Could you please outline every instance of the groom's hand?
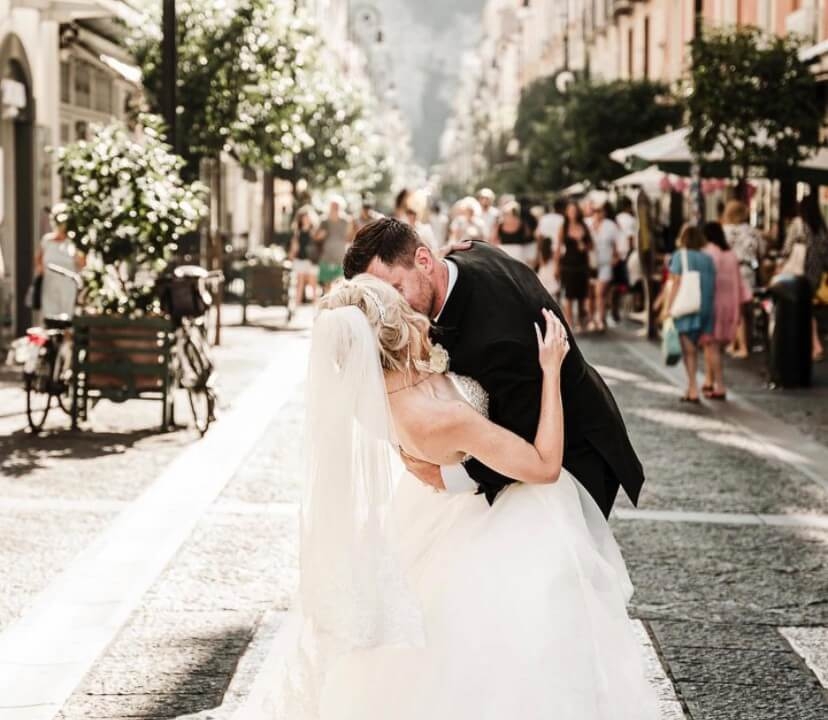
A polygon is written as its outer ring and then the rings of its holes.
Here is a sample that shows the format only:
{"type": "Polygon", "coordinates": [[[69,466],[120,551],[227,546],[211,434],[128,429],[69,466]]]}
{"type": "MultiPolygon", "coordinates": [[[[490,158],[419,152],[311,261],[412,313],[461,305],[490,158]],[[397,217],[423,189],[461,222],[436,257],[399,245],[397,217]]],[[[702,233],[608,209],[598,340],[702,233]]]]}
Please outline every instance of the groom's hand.
{"type": "Polygon", "coordinates": [[[438,490],[445,490],[445,486],[442,477],[439,466],[414,458],[401,450],[401,457],[408,471],[418,478],[421,482],[438,490]]]}

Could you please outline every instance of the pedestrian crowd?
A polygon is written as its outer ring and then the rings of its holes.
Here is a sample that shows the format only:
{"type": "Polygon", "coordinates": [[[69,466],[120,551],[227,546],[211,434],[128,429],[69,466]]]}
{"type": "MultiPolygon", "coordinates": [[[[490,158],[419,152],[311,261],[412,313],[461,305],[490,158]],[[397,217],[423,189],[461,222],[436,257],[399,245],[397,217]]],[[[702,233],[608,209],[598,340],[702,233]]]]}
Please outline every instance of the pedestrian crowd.
{"type": "MultiPolygon", "coordinates": [[[[698,404],[702,396],[711,400],[725,400],[727,396],[723,367],[725,353],[737,358],[746,358],[750,352],[756,303],[760,288],[780,273],[801,277],[807,282],[807,300],[817,304],[828,304],[828,230],[815,193],[806,196],[798,203],[797,214],[787,226],[784,245],[775,259],[771,260],[767,240],[758,229],[751,225],[748,205],[739,199],[731,199],[720,209],[719,220],[705,223],[701,228],[688,224],[683,227],[678,238],[676,251],[665,259],[666,281],[657,303],[666,326],[664,334],[665,346],[669,345],[671,332],[677,333],[680,353],[687,373],[687,389],[681,400],[698,404]],[[704,381],[699,389],[697,379],[700,353],[704,358],[704,381]]],[[[812,360],[819,361],[825,356],[816,315],[811,315],[812,360]]]]}
{"type": "MultiPolygon", "coordinates": [[[[630,268],[635,282],[640,280],[637,258],[633,257],[638,229],[632,203],[628,197],[620,197],[617,214],[607,198],[599,195],[578,201],[561,198],[545,206],[533,206],[508,194],[498,199],[492,190],[483,187],[475,196],[462,197],[449,208],[420,190],[403,189],[396,196],[392,216],[415,227],[419,236],[436,254],[445,253],[455,244],[471,241],[488,242],[535,269],[547,290],[562,303],[568,320],[576,332],[603,332],[609,323],[620,321],[621,301],[631,285],[630,268]]],[[[344,198],[335,195],[330,201],[327,215],[321,218],[310,205],[300,208],[295,217],[289,256],[294,262],[298,278],[297,293],[300,303],[316,296],[342,275],[342,262],[347,246],[361,227],[380,216],[372,196],[364,196],[358,211],[349,216],[344,198]]]]}

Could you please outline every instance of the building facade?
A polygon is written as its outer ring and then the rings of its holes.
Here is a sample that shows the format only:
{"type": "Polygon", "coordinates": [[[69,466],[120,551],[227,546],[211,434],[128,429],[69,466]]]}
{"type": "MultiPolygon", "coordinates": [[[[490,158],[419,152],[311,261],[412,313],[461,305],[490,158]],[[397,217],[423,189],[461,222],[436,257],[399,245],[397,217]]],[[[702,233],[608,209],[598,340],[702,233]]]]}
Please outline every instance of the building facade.
{"type": "Polygon", "coordinates": [[[137,15],[126,5],[115,0],[0,0],[0,199],[0,341],[24,330],[33,318],[23,299],[31,282],[38,239],[48,228],[47,210],[61,196],[49,148],[84,136],[89,123],[124,116],[127,99],[139,91],[139,77],[124,51],[118,47],[113,16],[130,23],[137,15]]]}
{"type": "Polygon", "coordinates": [[[463,184],[473,179],[480,162],[479,152],[498,135],[511,131],[522,91],[533,81],[565,72],[588,72],[591,77],[599,80],[648,79],[674,84],[682,78],[687,70],[688,46],[696,31],[697,13],[700,9],[702,22],[708,26],[753,25],[774,34],[797,33],[812,47],[806,54],[815,65],[828,63],[828,0],[488,0],[482,15],[482,39],[467,66],[480,69],[463,73],[454,111],[442,140],[442,174],[449,180],[463,184]],[[461,116],[469,111],[470,97],[483,104],[474,123],[461,116]]]}

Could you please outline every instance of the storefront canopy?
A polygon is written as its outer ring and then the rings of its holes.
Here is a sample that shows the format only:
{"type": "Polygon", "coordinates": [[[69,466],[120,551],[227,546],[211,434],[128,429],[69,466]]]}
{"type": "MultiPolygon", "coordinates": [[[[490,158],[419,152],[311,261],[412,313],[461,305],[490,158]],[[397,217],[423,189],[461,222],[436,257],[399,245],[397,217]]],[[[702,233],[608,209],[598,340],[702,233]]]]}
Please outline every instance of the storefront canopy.
{"type": "Polygon", "coordinates": [[[652,165],[645,169],[634,172],[616,179],[610,185],[619,188],[626,188],[639,187],[645,190],[649,194],[653,194],[661,189],[665,180],[671,184],[676,182],[681,178],[678,175],[664,172],[656,165],[652,165]]]}
{"type": "MultiPolygon", "coordinates": [[[[610,153],[610,158],[621,164],[631,168],[655,167],[664,171],[688,176],[693,158],[687,140],[689,128],[685,127],[610,153]]],[[[828,150],[820,149],[809,159],[793,170],[794,178],[803,182],[828,183],[828,150]]],[[[723,153],[718,149],[702,158],[703,175],[709,177],[728,177],[731,173],[731,168],[724,160],[723,153]]]]}

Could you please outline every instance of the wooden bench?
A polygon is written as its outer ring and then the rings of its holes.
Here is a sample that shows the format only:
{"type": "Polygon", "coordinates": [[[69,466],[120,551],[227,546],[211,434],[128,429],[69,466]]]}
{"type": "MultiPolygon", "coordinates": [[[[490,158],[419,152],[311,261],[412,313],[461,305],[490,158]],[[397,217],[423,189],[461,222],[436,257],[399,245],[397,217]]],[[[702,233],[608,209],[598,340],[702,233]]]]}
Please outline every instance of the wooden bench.
{"type": "Polygon", "coordinates": [[[77,316],[73,323],[72,429],[77,429],[79,419],[87,419],[89,399],[95,402],[104,399],[119,403],[134,399],[156,400],[162,403],[161,432],[167,431],[174,426],[173,399],[175,373],[172,366],[175,341],[174,327],[169,319],[160,317],[130,318],[115,316],[77,316]]]}

